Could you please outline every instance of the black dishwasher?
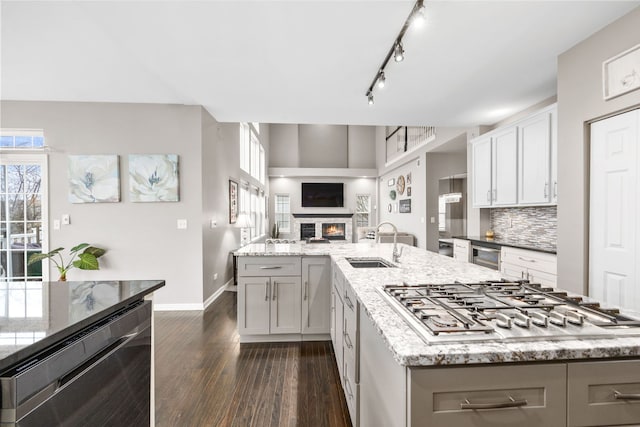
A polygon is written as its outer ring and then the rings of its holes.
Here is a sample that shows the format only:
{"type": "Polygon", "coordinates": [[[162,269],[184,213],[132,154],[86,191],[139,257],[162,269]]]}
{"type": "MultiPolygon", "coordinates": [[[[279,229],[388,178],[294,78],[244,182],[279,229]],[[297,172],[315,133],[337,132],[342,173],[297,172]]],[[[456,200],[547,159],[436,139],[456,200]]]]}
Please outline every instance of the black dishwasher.
{"type": "Polygon", "coordinates": [[[151,303],[140,301],[79,332],[43,353],[3,373],[0,377],[0,426],[18,426],[22,427],[51,426],[150,426],[151,338],[151,303]]]}

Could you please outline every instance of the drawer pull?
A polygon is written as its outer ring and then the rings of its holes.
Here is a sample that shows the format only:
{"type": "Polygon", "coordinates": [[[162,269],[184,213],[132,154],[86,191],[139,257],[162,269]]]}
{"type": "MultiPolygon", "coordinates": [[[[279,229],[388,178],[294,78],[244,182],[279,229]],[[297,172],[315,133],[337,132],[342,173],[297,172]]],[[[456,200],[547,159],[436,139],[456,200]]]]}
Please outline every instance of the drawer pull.
{"type": "Polygon", "coordinates": [[[528,406],[528,403],[526,399],[522,399],[516,400],[509,396],[509,401],[500,402],[492,403],[472,403],[466,398],[464,402],[460,403],[460,409],[464,410],[465,409],[477,410],[480,409],[489,409],[510,408],[528,406]]]}
{"type": "Polygon", "coordinates": [[[344,337],[345,343],[350,350],[351,348],[352,350],[353,346],[352,342],[347,332],[344,332],[344,337]]]}
{"type": "Polygon", "coordinates": [[[345,383],[345,390],[347,393],[347,397],[350,399],[348,400],[352,400],[354,396],[353,397],[353,392],[352,392],[350,383],[348,377],[345,375],[344,379],[345,383]]]}
{"type": "Polygon", "coordinates": [[[537,261],[534,259],[530,259],[519,256],[518,255],[518,259],[522,261],[527,262],[535,263],[537,261]]]}
{"type": "Polygon", "coordinates": [[[612,390],[614,391],[614,398],[617,400],[640,400],[640,394],[628,393],[621,393],[616,390],[612,390]]]}
{"type": "Polygon", "coordinates": [[[273,289],[272,300],[274,300],[275,302],[277,295],[277,282],[274,281],[273,284],[273,289]]]}
{"type": "Polygon", "coordinates": [[[265,283],[265,301],[268,301],[269,299],[269,283],[268,279],[265,283]]]}
{"type": "Polygon", "coordinates": [[[280,269],[284,267],[280,266],[261,266],[260,269],[265,270],[280,269]]]}
{"type": "Polygon", "coordinates": [[[348,296],[348,295],[345,294],[345,302],[350,309],[354,309],[354,306],[352,302],[348,296]]]}
{"type": "Polygon", "coordinates": [[[303,299],[306,300],[307,300],[308,288],[308,281],[305,281],[304,290],[304,295],[303,299]]]}

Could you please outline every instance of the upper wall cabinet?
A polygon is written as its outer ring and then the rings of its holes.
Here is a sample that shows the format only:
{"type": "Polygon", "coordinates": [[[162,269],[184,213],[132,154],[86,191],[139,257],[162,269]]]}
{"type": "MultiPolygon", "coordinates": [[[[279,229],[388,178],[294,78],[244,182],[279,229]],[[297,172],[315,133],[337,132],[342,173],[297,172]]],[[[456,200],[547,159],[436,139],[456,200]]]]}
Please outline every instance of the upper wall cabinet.
{"type": "Polygon", "coordinates": [[[520,206],[545,205],[557,203],[557,167],[556,108],[555,104],[512,125],[499,128],[476,139],[471,142],[473,201],[473,207],[520,206]]]}

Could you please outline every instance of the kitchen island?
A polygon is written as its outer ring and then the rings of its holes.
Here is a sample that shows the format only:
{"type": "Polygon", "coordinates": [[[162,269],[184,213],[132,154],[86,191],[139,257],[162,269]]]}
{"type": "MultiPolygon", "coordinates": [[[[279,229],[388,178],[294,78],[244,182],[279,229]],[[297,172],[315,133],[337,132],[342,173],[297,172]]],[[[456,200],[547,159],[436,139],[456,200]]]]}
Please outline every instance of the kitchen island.
{"type": "Polygon", "coordinates": [[[152,351],[151,336],[151,303],[144,298],[164,285],[164,280],[143,281],[39,282],[4,282],[6,297],[10,302],[8,310],[0,320],[2,324],[0,347],[0,422],[2,426],[77,425],[149,425],[151,418],[152,351]]]}
{"type": "Polygon", "coordinates": [[[501,425],[632,425],[640,423],[640,361],[640,339],[633,328],[630,336],[611,334],[506,340],[489,338],[477,341],[428,342],[385,300],[380,291],[384,285],[466,283],[501,279],[498,272],[404,245],[400,261],[395,268],[353,268],[348,258],[375,258],[391,261],[392,244],[359,243],[322,245],[250,245],[237,252],[237,256],[255,259],[262,257],[330,257],[332,268],[332,339],[347,401],[354,425],[501,425]]]}

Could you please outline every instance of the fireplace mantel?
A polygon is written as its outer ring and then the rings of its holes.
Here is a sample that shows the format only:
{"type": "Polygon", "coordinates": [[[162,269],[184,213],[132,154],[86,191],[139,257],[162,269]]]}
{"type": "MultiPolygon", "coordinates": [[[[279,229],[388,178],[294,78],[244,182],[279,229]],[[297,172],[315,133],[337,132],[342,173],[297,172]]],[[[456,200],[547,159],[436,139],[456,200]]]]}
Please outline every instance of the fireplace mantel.
{"type": "Polygon", "coordinates": [[[295,218],[352,218],[354,214],[352,213],[294,213],[291,215],[295,218]]]}

